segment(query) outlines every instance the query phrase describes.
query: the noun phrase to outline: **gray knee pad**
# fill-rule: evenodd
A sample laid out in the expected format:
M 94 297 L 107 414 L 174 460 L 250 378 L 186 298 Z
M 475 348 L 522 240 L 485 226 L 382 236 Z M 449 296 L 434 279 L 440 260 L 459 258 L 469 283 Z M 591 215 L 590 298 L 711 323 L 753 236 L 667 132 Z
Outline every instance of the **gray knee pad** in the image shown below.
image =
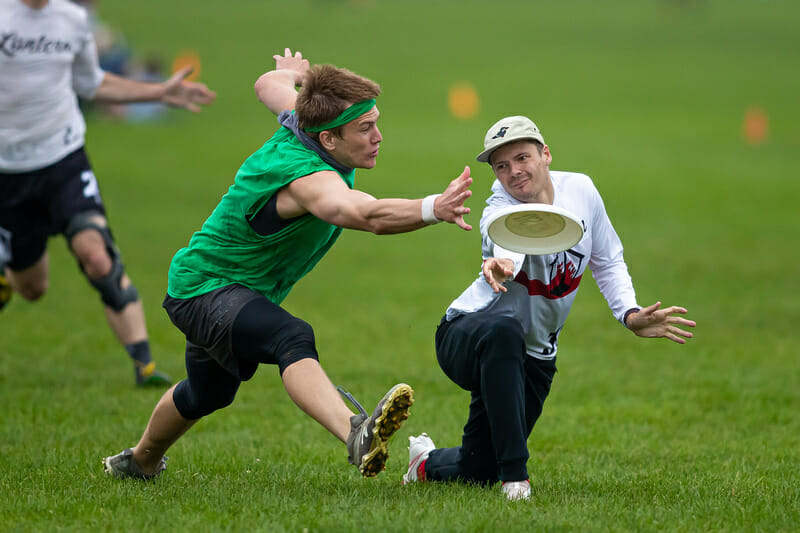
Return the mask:
M 132 284 L 125 288 L 121 288 L 121 281 L 124 271 L 124 266 L 117 255 L 112 258 L 112 269 L 106 276 L 96 279 L 87 278 L 92 286 L 98 290 L 104 304 L 117 312 L 121 311 L 129 304 L 138 301 L 139 298 L 137 288 Z
M 124 265 L 109 229 L 96 224 L 91 217 L 101 214 L 94 212 L 85 212 L 75 216 L 70 220 L 64 233 L 69 242 L 80 231 L 91 229 L 100 233 L 104 241 L 107 252 L 111 258 L 112 264 L 111 270 L 105 276 L 95 279 L 86 276 L 91 285 L 98 291 L 104 304 L 117 312 L 121 311 L 129 304 L 139 300 L 138 292 L 133 284 L 123 289 L 121 285 L 121 280 L 124 273 Z M 85 271 L 79 263 L 82 272 L 86 275 Z

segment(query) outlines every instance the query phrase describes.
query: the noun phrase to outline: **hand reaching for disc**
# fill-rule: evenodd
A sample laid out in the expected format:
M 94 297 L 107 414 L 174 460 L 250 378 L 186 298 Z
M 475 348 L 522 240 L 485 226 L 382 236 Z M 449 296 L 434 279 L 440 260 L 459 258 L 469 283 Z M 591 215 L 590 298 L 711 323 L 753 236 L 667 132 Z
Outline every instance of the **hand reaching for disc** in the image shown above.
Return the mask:
M 509 259 L 492 257 L 484 261 L 482 268 L 483 276 L 492 288 L 495 293 L 503 292 L 507 292 L 507 288 L 502 284 L 506 281 L 513 275 L 513 271 L 514 263 Z

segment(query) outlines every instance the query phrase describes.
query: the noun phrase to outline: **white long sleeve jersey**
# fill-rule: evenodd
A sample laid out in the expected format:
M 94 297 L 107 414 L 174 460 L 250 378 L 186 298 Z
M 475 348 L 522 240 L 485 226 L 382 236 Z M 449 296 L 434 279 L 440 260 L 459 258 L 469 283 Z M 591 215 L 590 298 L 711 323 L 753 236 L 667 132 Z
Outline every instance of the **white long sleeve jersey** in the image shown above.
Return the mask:
M 579 243 L 568 250 L 560 253 L 538 256 L 520 254 L 503 249 L 490 240 L 487 233 L 487 219 L 498 209 L 521 203 L 506 192 L 499 181 L 495 180 L 480 222 L 483 260 L 493 257 L 510 258 L 514 263 L 514 277 L 505 283 L 508 292 L 495 294 L 482 274 L 447 308 L 446 318 L 450 321 L 460 315 L 481 311 L 515 317 L 521 322 L 525 336 L 528 355 L 541 359 L 551 359 L 556 356 L 559 335 L 567 318 L 586 268 L 590 269 L 615 318 L 621 322 L 627 309 L 637 308 L 635 292 L 623 256 L 623 246 L 608 217 L 601 197 L 590 178 L 584 174 L 555 171 L 549 171 L 554 189 L 554 205 L 565 209 L 576 215 L 583 222 L 584 234 Z
M 100 69 L 88 14 L 86 10 L 66 0 L 51 0 L 43 9 L 32 9 L 18 0 L 0 0 L 0 172 L 21 172 L 42 168 L 59 160 L 84 144 L 85 123 L 79 108 L 77 95 L 92 99 L 103 79 L 105 73 Z

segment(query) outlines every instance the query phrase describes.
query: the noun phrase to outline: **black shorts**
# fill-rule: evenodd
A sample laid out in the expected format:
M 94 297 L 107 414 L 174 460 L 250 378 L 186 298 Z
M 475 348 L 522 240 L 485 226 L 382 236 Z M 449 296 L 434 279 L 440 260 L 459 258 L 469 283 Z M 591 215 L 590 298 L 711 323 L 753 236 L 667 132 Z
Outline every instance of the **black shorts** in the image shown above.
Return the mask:
M 206 366 L 210 358 L 220 368 L 240 380 L 245 381 L 251 378 L 259 364 L 277 364 L 282 374 L 286 367 L 303 358 L 318 359 L 312 327 L 270 301 L 261 294 L 236 283 L 189 299 L 177 299 L 166 295 L 163 305 L 174 325 L 183 332 L 187 339 L 186 354 L 187 367 L 195 362 L 201 362 Z
M 54 164 L 38 170 L 16 173 L 0 173 L 0 237 L 11 252 L 11 259 L 8 264 L 14 270 L 22 270 L 32 265 L 41 258 L 45 251 L 48 238 L 53 235 L 63 233 L 70 219 L 81 212 L 94 211 L 105 215 L 99 187 L 84 149 L 80 148 Z
M 252 300 L 264 297 L 258 293 L 240 285 L 229 285 L 202 295 L 186 299 L 179 299 L 166 295 L 163 306 L 174 325 L 187 337 L 187 356 L 196 348 L 201 348 L 205 352 L 229 373 L 240 379 L 245 379 L 242 374 L 251 374 L 248 369 L 240 369 L 240 365 L 233 353 L 233 339 L 232 330 L 234 321 L 244 306 Z
M 178 299 L 166 296 L 163 305 L 172 321 L 186 336 L 186 348 L 185 355 L 187 378 L 177 385 L 173 397 L 176 406 L 183 417 L 193 420 L 204 416 L 231 403 L 242 381 L 247 381 L 253 376 L 260 364 L 277 365 L 281 373 L 292 364 L 304 358 L 318 359 L 312 327 L 258 293 L 235 283 L 188 299 Z

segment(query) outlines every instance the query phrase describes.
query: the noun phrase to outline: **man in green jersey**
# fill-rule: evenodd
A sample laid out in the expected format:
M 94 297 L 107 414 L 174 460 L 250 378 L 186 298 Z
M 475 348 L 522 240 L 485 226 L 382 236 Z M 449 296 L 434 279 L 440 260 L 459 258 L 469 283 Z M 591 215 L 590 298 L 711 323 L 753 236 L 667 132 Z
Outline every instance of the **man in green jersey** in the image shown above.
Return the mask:
M 103 460 L 106 472 L 116 477 L 152 478 L 165 469 L 165 451 L 200 418 L 231 403 L 241 382 L 251 378 L 260 364 L 277 364 L 287 393 L 299 407 L 347 445 L 348 459 L 365 476 L 374 476 L 385 467 L 389 439 L 408 416 L 413 390 L 403 383 L 393 386 L 370 415 L 348 394 L 341 391 L 359 409 L 356 415 L 348 408 L 318 362 L 312 327 L 279 306 L 294 284 L 317 264 L 345 227 L 379 234 L 409 232 L 443 220 L 471 230 L 462 217 L 470 211 L 463 203 L 470 195 L 471 178 L 468 167 L 439 194 L 420 199 L 377 199 L 354 188 L 354 168 L 374 168 L 382 137 L 376 123 L 380 114 L 374 102 L 381 88 L 370 80 L 330 65 L 310 66 L 298 51 L 294 56 L 287 47 L 283 56 L 275 55 L 276 68 L 261 76 L 254 87 L 259 100 L 277 116 L 282 128 L 241 166 L 231 187 L 198 233 L 173 258 L 164 306 L 174 324 L 186 335 L 187 378 L 166 392 L 156 406 L 137 446 Z

